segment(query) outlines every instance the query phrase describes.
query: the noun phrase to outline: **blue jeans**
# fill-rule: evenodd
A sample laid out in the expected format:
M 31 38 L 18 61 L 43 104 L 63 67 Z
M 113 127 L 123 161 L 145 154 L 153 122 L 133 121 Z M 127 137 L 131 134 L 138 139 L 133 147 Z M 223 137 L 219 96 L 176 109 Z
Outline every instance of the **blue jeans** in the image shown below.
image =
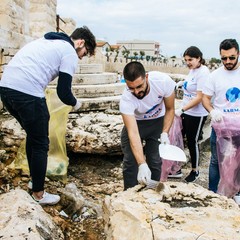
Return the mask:
M 44 190 L 44 184 L 47 166 L 47 161 L 49 146 L 49 137 L 48 139 L 49 131 L 49 113 L 45 98 L 41 98 L 30 95 L 11 89 L 3 87 L 0 87 L 0 91 L 1 99 L 4 105 L 11 115 L 16 118 L 26 133 L 26 153 L 31 177 L 32 177 L 33 188 L 33 192 L 38 192 Z
M 137 121 L 138 128 L 141 139 L 145 141 L 144 152 L 146 156 L 146 161 L 151 171 L 151 179 L 159 181 L 161 176 L 161 169 L 162 161 L 159 154 L 159 142 L 158 140 L 162 131 L 163 123 L 163 117 L 157 119 L 145 120 Z M 128 135 L 126 127 L 124 127 L 121 134 L 121 145 L 124 156 L 123 159 L 123 170 L 124 190 L 133 187 L 138 184 L 137 178 L 138 170 L 138 165 L 132 152 Z
M 211 157 L 209 168 L 209 190 L 210 190 L 216 193 L 218 189 L 218 186 L 220 178 L 219 167 L 217 154 L 216 137 L 216 133 L 214 129 L 212 127 L 212 130 L 210 138 Z

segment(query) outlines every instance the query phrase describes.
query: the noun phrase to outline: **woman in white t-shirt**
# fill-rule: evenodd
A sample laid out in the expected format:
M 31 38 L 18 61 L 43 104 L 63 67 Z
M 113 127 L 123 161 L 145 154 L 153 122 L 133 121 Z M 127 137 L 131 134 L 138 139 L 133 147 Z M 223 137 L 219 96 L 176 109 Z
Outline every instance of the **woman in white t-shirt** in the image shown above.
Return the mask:
M 190 173 L 185 179 L 186 182 L 194 182 L 199 175 L 199 169 L 198 171 L 199 161 L 199 147 L 198 142 L 201 138 L 202 132 L 203 127 L 208 115 L 208 113 L 202 104 L 202 92 L 205 82 L 208 78 L 210 72 L 208 68 L 204 65 L 205 61 L 202 53 L 197 47 L 191 46 L 184 52 L 183 56 L 185 61 L 187 65 L 190 70 L 185 80 L 178 84 L 183 86 L 183 91 L 184 91 L 182 104 L 181 108 L 175 111 L 175 115 L 182 118 L 182 122 L 183 128 L 182 130 L 183 136 L 186 136 L 188 149 L 190 154 L 192 169 Z

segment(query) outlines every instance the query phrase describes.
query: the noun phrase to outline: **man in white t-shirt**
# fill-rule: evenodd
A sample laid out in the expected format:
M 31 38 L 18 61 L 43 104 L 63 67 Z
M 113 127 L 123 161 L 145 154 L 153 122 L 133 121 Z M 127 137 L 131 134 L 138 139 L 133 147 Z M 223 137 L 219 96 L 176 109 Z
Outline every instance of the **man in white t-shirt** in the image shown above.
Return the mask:
M 48 193 L 44 191 L 44 184 L 47 166 L 47 160 L 49 145 L 49 138 L 48 134 L 49 128 L 49 113 L 45 97 L 45 90 L 49 82 L 53 80 L 58 76 L 57 93 L 59 98 L 64 104 L 72 106 L 75 111 L 81 107 L 81 103 L 74 97 L 71 90 L 72 78 L 78 63 L 78 59 L 82 59 L 86 55 L 93 55 L 96 47 L 96 41 L 94 36 L 86 26 L 77 29 L 69 36 L 64 33 L 58 33 L 52 32 L 45 34 L 43 38 L 38 39 L 27 44 L 22 49 L 21 48 L 4 69 L 0 84 L 0 93 L 2 102 L 11 115 L 15 117 L 26 132 L 26 153 L 32 182 L 31 186 L 33 199 L 41 204 L 56 204 L 61 198 L 57 195 Z
M 239 99 L 240 85 L 240 69 L 238 64 L 239 52 L 239 45 L 235 39 L 226 39 L 221 42 L 219 49 L 223 65 L 216 70 L 211 73 L 209 79 L 206 83 L 203 92 L 204 93 L 203 100 L 203 105 L 210 113 L 213 123 L 222 121 L 224 117 L 233 117 L 238 125 L 240 118 L 240 103 Z M 219 170 L 219 166 L 217 154 L 216 139 L 216 133 L 212 127 L 211 139 L 210 137 L 211 147 L 211 155 L 212 153 L 209 169 L 209 189 L 217 193 L 220 177 Z M 236 196 L 236 202 L 240 203 L 240 196 Z M 227 154 L 228 150 L 224 152 Z
M 159 155 L 159 136 L 161 143 L 169 144 L 168 133 L 174 118 L 174 103 L 175 93 L 174 95 L 175 82 L 166 74 L 158 72 L 149 72 L 147 75 L 143 66 L 140 62 L 130 62 L 125 67 L 123 71 L 124 78 L 126 81 L 126 88 L 124 91 L 120 101 L 120 110 L 123 119 L 124 125 L 121 136 L 121 145 L 124 156 L 123 161 L 123 167 L 124 189 L 125 190 L 138 184 L 138 183 L 147 185 L 151 180 L 159 181 L 161 174 L 161 159 Z

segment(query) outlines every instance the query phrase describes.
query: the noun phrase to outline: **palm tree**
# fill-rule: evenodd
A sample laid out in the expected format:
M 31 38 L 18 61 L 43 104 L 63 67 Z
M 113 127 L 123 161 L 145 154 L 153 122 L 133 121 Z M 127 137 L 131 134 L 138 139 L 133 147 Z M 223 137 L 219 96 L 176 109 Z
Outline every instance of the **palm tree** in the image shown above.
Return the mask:
M 137 59 L 138 53 L 137 52 L 133 52 L 133 54 L 136 61 Z
M 144 55 L 145 57 L 145 52 L 144 51 L 140 51 L 140 59 L 143 60 Z
M 106 50 L 106 54 L 105 55 L 107 58 L 107 62 L 109 62 L 109 59 L 111 54 L 110 51 L 112 50 L 107 47 Z
M 126 60 L 126 64 L 128 61 L 128 57 L 130 53 L 130 51 L 128 50 L 124 50 L 123 49 L 122 54 Z
M 114 50 L 116 51 L 116 56 L 115 54 L 114 62 L 116 62 L 118 57 L 119 51 L 118 49 Z

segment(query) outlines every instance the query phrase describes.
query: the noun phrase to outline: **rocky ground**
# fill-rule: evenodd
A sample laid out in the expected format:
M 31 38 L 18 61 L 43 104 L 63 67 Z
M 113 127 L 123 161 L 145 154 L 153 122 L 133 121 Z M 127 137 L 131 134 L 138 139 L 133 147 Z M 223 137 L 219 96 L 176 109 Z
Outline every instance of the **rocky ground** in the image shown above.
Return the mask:
M 121 170 L 122 158 L 121 156 L 115 157 L 84 155 L 69 154 L 69 165 L 67 183 L 74 183 L 85 200 L 86 206 L 82 209 L 72 213 L 69 209 L 69 203 L 62 193 L 65 185 L 59 181 L 47 180 L 46 183 L 46 190 L 52 193 L 58 193 L 62 196 L 60 203 L 55 206 L 45 206 L 44 210 L 50 214 L 55 222 L 59 225 L 64 233 L 66 240 L 102 240 L 106 239 L 104 232 L 104 223 L 101 214 L 101 203 L 105 196 L 123 190 L 122 174 Z M 21 175 L 20 171 L 7 169 L 2 163 L 0 169 L 0 194 L 8 191 L 14 188 L 20 187 L 28 191 L 27 187 L 28 177 Z M 207 188 L 208 180 L 208 172 L 209 152 L 203 152 L 201 157 L 200 176 L 196 182 L 202 186 Z M 180 179 L 176 179 L 172 181 L 184 181 L 184 177 L 191 171 L 189 162 L 182 169 L 184 176 Z M 63 216 L 59 213 L 63 210 L 69 213 L 68 217 Z

